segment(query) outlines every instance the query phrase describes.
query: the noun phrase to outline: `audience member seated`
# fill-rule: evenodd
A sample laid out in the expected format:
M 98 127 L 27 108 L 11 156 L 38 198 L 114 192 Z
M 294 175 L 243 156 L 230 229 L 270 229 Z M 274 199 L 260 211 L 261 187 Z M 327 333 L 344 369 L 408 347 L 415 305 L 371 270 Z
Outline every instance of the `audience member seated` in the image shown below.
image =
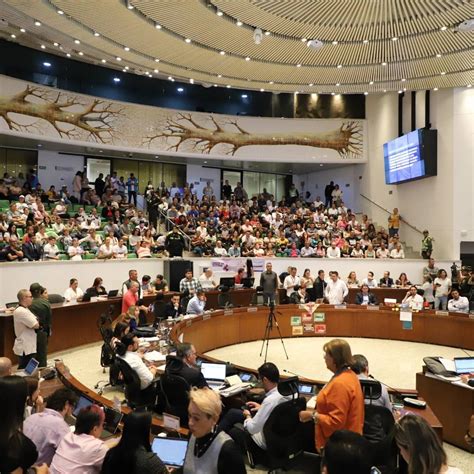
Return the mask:
M 399 277 L 396 281 L 395 283 L 397 287 L 402 288 L 406 288 L 411 286 L 412 284 L 408 279 L 406 273 L 402 272 Z
M 377 288 L 378 286 L 376 279 L 374 277 L 374 273 L 371 271 L 369 271 L 367 277 L 362 280 L 362 284 L 366 284 L 369 288 Z
M 423 297 L 418 294 L 418 292 L 417 287 L 413 285 L 414 286 L 411 286 L 406 295 L 402 301 L 402 304 L 406 304 L 413 310 L 421 310 L 423 307 Z
M 156 275 L 155 281 L 152 282 L 151 285 L 154 290 L 154 292 L 168 292 L 169 290 L 168 284 L 167 282 L 161 274 L 157 274 L 159 275 Z
M 117 445 L 108 451 L 105 457 L 102 467 L 101 474 L 135 473 L 152 474 L 168 474 L 167 468 L 158 456 L 152 452 L 150 442 L 152 416 L 150 412 L 131 412 L 125 419 L 121 438 Z
M 104 296 L 108 294 L 107 293 L 106 289 L 102 286 L 103 281 L 101 277 L 96 277 L 93 282 L 92 286 L 86 290 L 86 294 L 90 297 Z
M 348 287 L 358 287 L 359 285 L 359 281 L 357 278 L 356 273 L 355 271 L 351 271 L 348 276 L 346 282 Z
M 177 345 L 176 356 L 170 355 L 167 356 L 166 361 L 165 373 L 172 375 L 180 376 L 187 381 L 190 386 L 200 388 L 207 387 L 207 383 L 202 373 L 196 364 L 196 351 L 194 346 L 189 343 L 182 343 Z
M 194 296 L 189 300 L 186 311 L 186 314 L 193 315 L 199 315 L 204 313 L 207 299 L 205 294 L 202 290 L 198 290 Z
M 375 296 L 370 290 L 369 286 L 367 284 L 363 284 L 360 288 L 360 290 L 356 295 L 355 304 L 360 305 L 376 305 L 378 304 L 377 300 Z
M 180 303 L 180 295 L 173 295 L 170 301 L 166 304 L 164 312 L 164 316 L 167 318 L 176 318 L 180 316 L 185 314 L 186 311 Z
M 117 356 L 124 360 L 137 375 L 140 380 L 140 387 L 142 391 L 147 389 L 152 386 L 157 370 L 154 365 L 147 366 L 144 361 L 142 354 L 138 352 L 139 344 L 137 336 L 132 333 L 128 333 L 122 337 L 121 342 L 116 344 L 116 350 Z
M 98 406 L 93 404 L 80 410 L 75 423 L 75 432 L 70 432 L 65 435 L 59 445 L 53 458 L 50 468 L 50 474 L 95 474 L 100 472 L 107 451 L 107 447 L 100 438 L 103 428 L 105 417 L 103 409 Z
M 229 431 L 230 436 L 234 439 L 244 454 L 249 451 L 254 459 L 261 459 L 267 446 L 263 430 L 265 424 L 275 407 L 289 399 L 289 397 L 282 396 L 278 391 L 278 385 L 280 378 L 279 371 L 275 364 L 267 362 L 258 368 L 258 375 L 265 391 L 265 397 L 261 405 L 251 401 L 246 403 L 247 409 L 243 409 L 243 431 L 240 427 L 236 426 Z
M 345 299 L 348 295 L 349 291 L 346 284 L 340 279 L 337 271 L 331 271 L 330 274 L 330 279 L 326 286 L 324 291 L 324 295 L 329 304 L 336 305 L 343 304 Z
M 118 343 L 121 342 L 122 338 L 130 332 L 130 323 L 128 322 L 118 322 L 113 329 L 113 333 L 112 337 L 110 341 L 110 344 L 113 350 L 115 351 Z
M 59 260 L 59 253 L 60 253 L 58 245 L 56 243 L 56 237 L 53 236 L 49 236 L 47 242 L 44 246 L 43 252 L 43 256 L 45 260 Z
M 71 278 L 70 281 L 69 287 L 64 293 L 64 299 L 68 302 L 72 302 L 81 301 L 83 297 L 84 293 L 79 287 L 78 280 L 74 278 Z
M 372 473 L 370 460 L 371 456 L 369 443 L 362 435 L 348 430 L 338 430 L 331 435 L 326 444 L 321 462 L 321 474 L 368 474 Z
M 218 284 L 218 282 L 213 277 L 213 273 L 212 269 L 208 267 L 208 269 L 207 267 L 201 276 L 200 274 L 199 281 L 200 285 L 203 290 L 213 290 L 217 288 Z
M 64 388 L 60 388 L 48 397 L 46 406 L 42 412 L 33 414 L 25 419 L 23 426 L 23 433 L 34 442 L 38 451 L 37 463 L 45 463 L 49 466 L 58 447 L 64 436 L 70 432 L 69 426 L 64 419 L 71 416 L 77 401 L 77 396 L 70 389 Z
M 293 304 L 304 304 L 308 302 L 309 300 L 309 296 L 306 291 L 306 287 L 303 285 L 296 285 L 294 288 L 295 291 L 291 294 L 290 299 L 290 303 Z
M 460 295 L 458 289 L 452 289 L 451 294 L 452 299 L 448 300 L 448 311 L 464 313 L 469 313 L 469 302 L 468 298 Z
M 183 470 L 185 474 L 197 473 L 222 474 L 243 474 L 247 472 L 241 453 L 232 438 L 223 431 L 216 430 L 216 426 L 222 411 L 222 404 L 219 394 L 207 388 L 198 389 L 196 388 L 190 391 L 190 401 L 188 410 L 189 416 L 189 427 L 191 435 L 186 454 Z
M 0 357 L 0 378 L 12 375 L 12 363 L 10 359 L 6 357 Z
M 26 376 L 25 379 L 27 383 L 27 397 L 24 415 L 25 419 L 35 413 L 39 413 L 43 411 L 45 407 L 44 399 L 42 397 L 39 385 L 39 379 L 35 376 Z
M 428 423 L 423 417 L 412 414 L 407 414 L 400 419 L 395 425 L 394 437 L 403 458 L 408 465 L 409 473 L 418 474 L 463 474 L 459 469 L 448 466 L 448 461 L 446 453 L 443 448 L 441 440 Z
M 315 425 L 315 447 L 318 452 L 324 448 L 329 437 L 337 430 L 345 429 L 362 434 L 364 422 L 364 399 L 359 380 L 350 367 L 354 363 L 350 346 L 344 339 L 334 339 L 323 346 L 325 363 L 327 367 L 334 375 L 328 383 L 319 392 L 317 398 L 316 411 L 312 412 L 307 410 L 300 412 L 300 420 L 304 422 L 313 421 Z
M 380 279 L 379 284 L 380 287 L 387 287 L 389 288 L 393 286 L 394 282 L 392 278 L 390 277 L 390 273 L 389 271 L 385 271 L 383 276 L 384 277 Z

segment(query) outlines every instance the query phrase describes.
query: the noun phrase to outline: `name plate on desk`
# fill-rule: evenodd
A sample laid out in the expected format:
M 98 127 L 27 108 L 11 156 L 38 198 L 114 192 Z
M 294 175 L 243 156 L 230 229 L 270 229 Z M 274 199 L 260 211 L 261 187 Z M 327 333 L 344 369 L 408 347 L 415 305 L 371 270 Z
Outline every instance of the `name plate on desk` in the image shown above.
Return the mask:
M 255 312 L 259 309 L 256 307 L 248 307 L 247 310 L 247 312 Z
M 224 316 L 234 315 L 233 314 L 233 310 L 225 310 L 224 312 Z
M 435 313 L 438 316 L 449 316 L 449 312 L 448 311 L 436 310 Z
M 337 309 L 343 309 L 343 310 L 347 309 L 347 306 L 345 304 L 341 304 L 339 305 L 334 305 L 334 308 Z
M 204 314 L 202 319 L 205 320 L 207 320 L 211 318 L 211 315 L 209 314 Z
M 365 309 L 372 311 L 378 311 L 380 309 L 379 305 L 367 305 L 367 308 Z

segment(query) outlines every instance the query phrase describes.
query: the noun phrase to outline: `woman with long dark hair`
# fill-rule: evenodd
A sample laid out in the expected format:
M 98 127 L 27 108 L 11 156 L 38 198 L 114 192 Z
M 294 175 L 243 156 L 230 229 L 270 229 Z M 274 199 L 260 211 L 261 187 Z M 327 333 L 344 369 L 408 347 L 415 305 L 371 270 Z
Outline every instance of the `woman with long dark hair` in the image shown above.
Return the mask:
M 117 446 L 109 450 L 105 458 L 102 468 L 102 474 L 117 474 L 121 473 L 134 474 L 164 474 L 168 472 L 166 467 L 159 457 L 151 451 L 150 438 L 150 431 L 152 418 L 150 412 L 131 412 L 125 419 L 123 433 L 121 438 Z

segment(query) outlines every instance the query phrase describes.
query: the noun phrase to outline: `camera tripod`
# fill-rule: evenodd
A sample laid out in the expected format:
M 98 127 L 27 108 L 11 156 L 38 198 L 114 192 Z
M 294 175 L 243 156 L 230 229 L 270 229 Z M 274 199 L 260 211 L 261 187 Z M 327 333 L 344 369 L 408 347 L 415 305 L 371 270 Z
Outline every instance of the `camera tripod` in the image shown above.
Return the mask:
M 260 353 L 260 357 L 262 356 L 265 346 L 265 351 L 264 364 L 267 360 L 268 348 L 270 336 L 274 326 L 277 328 L 280 340 L 283 347 L 286 358 L 289 359 L 279 326 L 274 310 L 274 303 L 270 303 L 268 317 L 263 339 Z

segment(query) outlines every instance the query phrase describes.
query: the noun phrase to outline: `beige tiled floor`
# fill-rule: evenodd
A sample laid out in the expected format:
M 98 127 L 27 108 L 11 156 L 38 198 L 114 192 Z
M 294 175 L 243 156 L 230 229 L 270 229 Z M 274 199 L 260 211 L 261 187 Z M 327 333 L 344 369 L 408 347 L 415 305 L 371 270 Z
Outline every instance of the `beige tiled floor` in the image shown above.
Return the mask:
M 461 350 L 442 346 L 372 339 L 354 338 L 347 338 L 354 353 L 363 353 L 369 360 L 371 373 L 391 387 L 404 388 L 415 388 L 415 373 L 421 369 L 423 356 L 442 356 L 450 358 L 464 354 Z M 329 338 L 296 338 L 284 340 L 289 359 L 287 360 L 280 340 L 270 340 L 267 360 L 274 362 L 281 370 L 285 369 L 309 378 L 328 381 L 330 375 L 322 359 L 322 346 Z M 108 373 L 103 373 L 100 364 L 100 344 L 91 344 L 74 350 L 50 355 L 51 359 L 60 357 L 69 367 L 72 374 L 88 387 L 93 388 L 99 380 L 107 381 Z M 259 357 L 261 341 L 230 346 L 209 352 L 214 357 L 252 368 L 256 368 L 263 363 L 263 357 Z M 471 454 L 445 443 L 450 465 L 462 469 L 465 474 L 474 474 L 474 460 Z M 124 397 L 122 392 L 106 388 L 103 395 L 111 399 L 116 395 L 121 401 Z M 266 472 L 258 469 L 252 470 L 247 472 L 259 473 Z M 290 471 L 296 473 L 301 471 Z

